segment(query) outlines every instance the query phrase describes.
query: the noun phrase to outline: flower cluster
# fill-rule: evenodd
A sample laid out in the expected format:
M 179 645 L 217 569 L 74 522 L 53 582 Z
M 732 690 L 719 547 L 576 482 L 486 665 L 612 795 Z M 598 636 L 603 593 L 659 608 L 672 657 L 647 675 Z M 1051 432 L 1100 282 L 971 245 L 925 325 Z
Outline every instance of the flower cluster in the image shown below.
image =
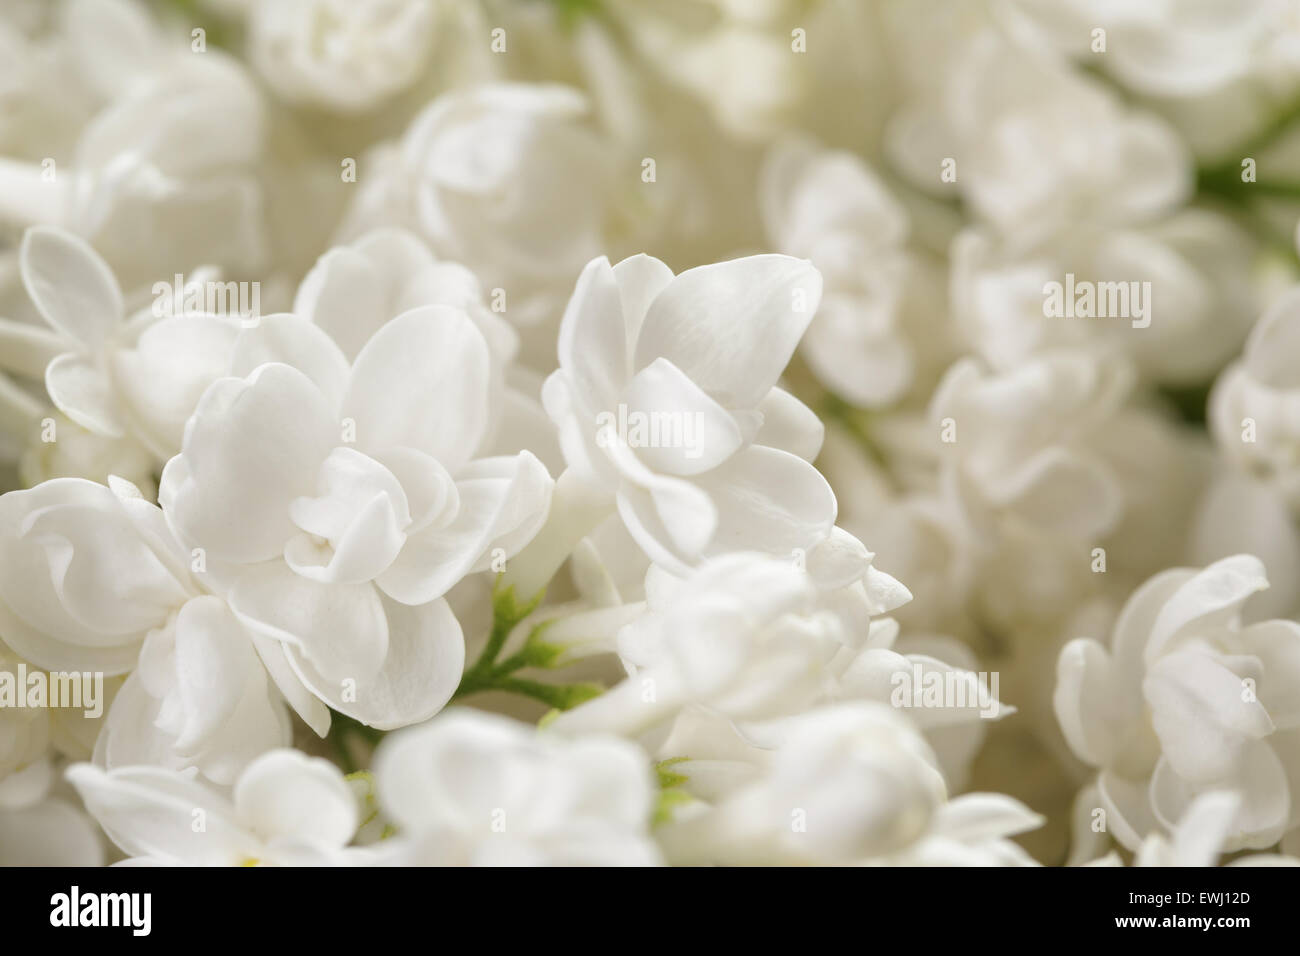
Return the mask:
M 1300 865 L 1300 163 L 1300 24 L 1282 3 L 1104 5 L 1087 0 L 770 0 L 764 3 L 563 0 L 13 0 L 0 11 L 0 754 L 0 865 Z

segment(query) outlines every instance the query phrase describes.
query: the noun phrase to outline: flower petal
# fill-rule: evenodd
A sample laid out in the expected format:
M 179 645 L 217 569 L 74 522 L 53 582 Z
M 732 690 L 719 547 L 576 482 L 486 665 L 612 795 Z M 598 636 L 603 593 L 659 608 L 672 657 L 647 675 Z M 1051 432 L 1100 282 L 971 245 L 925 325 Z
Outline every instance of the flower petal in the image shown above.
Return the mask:
M 240 330 L 233 346 L 229 374 L 238 377 L 249 376 L 260 366 L 274 361 L 295 367 L 317 385 L 331 409 L 340 408 L 348 381 L 349 364 L 341 349 L 327 333 L 315 324 L 293 314 L 278 314 L 262 317 L 254 327 Z
M 236 821 L 231 803 L 206 789 L 189 776 L 155 767 L 127 767 L 107 772 L 88 764 L 76 764 L 68 769 L 67 776 L 107 835 L 127 854 L 196 865 L 232 865 L 259 855 L 259 842 Z M 195 830 L 195 811 L 203 811 L 203 829 Z
M 780 255 L 759 255 L 698 267 L 679 274 L 653 301 L 642 325 L 635 348 L 633 370 L 640 370 L 661 356 L 669 359 L 724 407 L 735 409 L 756 407 L 782 374 L 820 302 L 822 277 L 808 261 Z
M 486 341 L 471 319 L 462 311 L 445 306 L 426 306 L 408 312 L 384 325 L 356 356 L 342 414 L 355 422 L 359 447 L 376 451 L 395 446 L 410 446 L 433 456 L 453 475 L 472 457 L 488 431 L 490 357 Z
M 464 670 L 465 646 L 461 627 L 446 601 L 439 599 L 413 608 L 384 599 L 381 607 L 387 618 L 388 652 L 378 672 L 347 687 L 322 677 L 295 644 L 285 644 L 287 656 L 304 683 L 336 710 L 375 728 L 388 730 L 423 721 L 440 711 L 458 687 Z
M 661 357 L 636 374 L 626 389 L 627 435 L 618 436 L 630 444 L 639 458 L 653 471 L 680 476 L 690 476 L 715 468 L 738 450 L 742 443 L 741 431 L 732 416 L 669 361 Z M 606 428 L 621 427 L 615 412 L 607 412 Z
M 164 506 L 183 535 L 222 560 L 248 564 L 279 556 L 296 530 L 290 518 L 290 504 L 295 497 L 312 493 L 320 464 L 338 442 L 338 425 L 324 395 L 302 372 L 282 364 L 263 365 L 246 379 L 226 378 L 216 381 L 204 394 L 187 428 L 181 455 L 169 462 L 163 483 L 173 489 Z
M 73 353 L 64 353 L 50 362 L 45 371 L 45 385 L 51 400 L 56 407 L 75 422 L 93 433 L 117 439 L 125 434 L 126 424 L 111 381 L 101 368 L 91 360 Z
M 359 683 L 373 678 L 383 665 L 389 642 L 388 628 L 379 596 L 371 584 L 323 584 L 297 575 L 281 561 L 272 561 L 251 567 L 236 580 L 229 594 L 230 606 L 245 625 L 266 636 L 281 640 L 310 661 L 313 669 L 325 679 L 341 686 L 344 681 Z
M 544 466 L 528 451 L 517 456 L 477 460 L 455 482 L 460 506 L 453 521 L 444 527 L 433 527 L 409 536 L 400 554 L 376 582 L 392 598 L 405 604 L 421 604 L 442 596 L 468 573 L 485 569 L 493 549 L 501 548 L 501 557 L 511 558 L 539 531 L 546 518 L 554 485 Z
M 19 251 L 19 266 L 25 287 L 40 313 L 51 326 L 87 352 L 98 351 L 118 328 L 124 317 L 123 299 L 117 281 L 109 267 L 87 242 L 67 231 L 54 227 L 39 226 L 29 229 L 23 237 Z
M 337 767 L 323 759 L 310 757 L 294 750 L 274 750 L 250 763 L 234 787 L 233 796 L 236 814 L 240 822 L 264 841 L 286 837 L 326 847 L 342 847 L 350 841 L 358 826 L 357 803 Z

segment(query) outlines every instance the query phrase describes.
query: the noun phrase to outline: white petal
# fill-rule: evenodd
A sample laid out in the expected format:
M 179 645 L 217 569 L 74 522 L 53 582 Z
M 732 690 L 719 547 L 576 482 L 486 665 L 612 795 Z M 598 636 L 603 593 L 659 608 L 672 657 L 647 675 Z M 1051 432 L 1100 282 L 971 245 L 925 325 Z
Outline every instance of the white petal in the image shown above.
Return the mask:
M 177 470 L 169 483 L 174 489 L 167 511 L 183 535 L 220 559 L 247 564 L 280 556 L 286 543 L 296 532 L 289 515 L 290 501 L 313 490 L 319 466 L 340 438 L 339 426 L 322 392 L 302 373 L 284 364 L 263 365 L 246 379 L 227 378 L 217 381 L 205 392 L 186 431 L 182 454 L 168 464 L 167 471 Z
M 318 736 L 323 737 L 328 733 L 331 721 L 330 709 L 304 685 L 290 664 L 284 644 L 278 640 L 250 631 L 249 635 L 263 663 L 279 691 L 295 712 Z
M 1274 726 L 1262 704 L 1247 692 L 1240 677 L 1217 660 L 1203 653 L 1191 651 L 1164 656 L 1151 666 L 1143 683 L 1143 691 L 1151 711 L 1151 721 L 1165 756 L 1179 776 L 1195 783 L 1217 780 L 1229 775 L 1249 744 L 1272 733 Z
M 387 599 L 382 602 L 388 630 L 388 652 L 378 673 L 345 688 L 340 682 L 327 680 L 316 671 L 295 645 L 285 644 L 290 661 L 305 684 L 335 709 L 377 729 L 388 730 L 424 721 L 442 709 L 459 685 L 464 669 L 465 647 L 461 628 L 446 601 L 440 599 L 412 608 Z
M 1113 720 L 1111 704 L 1112 695 L 1116 693 L 1111 679 L 1112 669 L 1109 655 L 1102 645 L 1090 638 L 1079 638 L 1071 641 L 1063 648 L 1058 659 L 1053 704 L 1057 720 L 1068 744 L 1076 756 L 1095 767 L 1105 766 L 1122 742 L 1119 735 L 1125 730 Z
M 393 446 L 413 447 L 437 459 L 452 475 L 473 456 L 487 432 L 490 356 L 485 339 L 473 322 L 461 311 L 444 306 L 429 306 L 410 311 L 386 324 L 364 347 L 355 361 L 342 415 L 355 421 L 358 446 L 377 451 Z
M 244 697 L 252 669 L 261 667 L 249 639 L 233 614 L 222 599 L 207 595 L 190 600 L 179 610 L 175 626 L 175 660 L 178 697 L 185 714 L 183 729 L 176 741 L 177 750 L 192 752 L 230 721 Z
M 937 811 L 933 826 L 947 836 L 968 842 L 1007 837 L 1038 828 L 1046 821 L 1044 817 L 1032 811 L 1017 800 L 1001 794 L 991 793 L 969 793 L 952 799 Z
M 643 368 L 661 356 L 669 359 L 716 400 L 728 408 L 739 409 L 756 407 L 783 371 L 818 306 L 822 286 L 821 275 L 806 261 L 778 255 L 759 255 L 695 268 L 679 274 L 655 299 L 647 313 L 636 344 L 633 369 Z
M 672 270 L 660 260 L 646 254 L 638 254 L 622 260 L 613 267 L 614 276 L 617 281 L 626 338 L 625 368 L 630 369 L 641 326 L 652 302 L 674 278 Z
M 1216 562 L 1198 573 L 1179 588 L 1160 611 L 1152 627 L 1145 652 L 1147 662 L 1167 651 L 1167 646 L 1182 636 L 1198 629 L 1211 632 L 1240 613 L 1241 607 L 1251 595 L 1269 587 L 1263 563 L 1251 555 L 1237 555 Z
M 51 361 L 45 371 L 45 384 L 51 400 L 57 408 L 78 424 L 96 434 L 113 438 L 121 437 L 125 433 L 126 425 L 112 383 L 102 369 L 91 360 L 72 353 L 65 353 Z
M 282 363 L 298 369 L 317 385 L 331 409 L 340 408 L 348 381 L 349 364 L 339 346 L 317 325 L 291 314 L 279 314 L 262 317 L 254 327 L 240 330 L 231 354 L 229 374 L 245 378 L 261 365 L 272 362 Z
M 1150 805 L 1149 794 L 1149 780 L 1133 781 L 1109 771 L 1103 771 L 1098 778 L 1098 792 L 1107 815 L 1107 825 L 1117 841 L 1128 850 L 1136 851 L 1148 834 L 1158 828 L 1158 822 Z
M 371 679 L 382 668 L 389 644 L 389 632 L 379 596 L 370 584 L 323 584 L 299 576 L 278 560 L 248 568 L 235 582 L 228 597 L 232 608 L 246 626 L 289 645 L 311 662 L 313 669 L 327 680 L 341 686 L 343 681 L 363 682 Z M 309 684 L 319 694 L 319 688 Z
M 236 783 L 233 794 L 236 813 L 241 823 L 265 841 L 286 837 L 324 846 L 342 847 L 349 842 L 357 829 L 358 817 L 356 801 L 337 768 L 326 760 L 309 757 L 294 750 L 276 750 L 263 755 L 249 765 Z
M 602 256 L 589 263 L 579 277 L 561 323 L 557 347 L 560 366 L 582 409 L 589 412 L 613 406 L 629 378 L 628 349 L 619 285 L 608 260 Z
M 25 287 L 42 315 L 50 325 L 88 352 L 97 351 L 119 327 L 124 315 L 122 295 L 115 277 L 99 255 L 81 238 L 58 228 L 41 226 L 29 229 L 25 234 L 19 248 L 19 263 Z
M 67 770 L 67 777 L 76 788 L 92 814 L 112 840 L 130 856 L 144 856 L 197 865 L 233 865 L 259 855 L 258 841 L 237 823 L 231 804 L 181 773 L 150 767 L 132 767 L 106 772 L 88 764 L 77 764 Z M 203 811 L 204 828 L 198 831 L 193 825 L 198 811 Z
M 531 453 L 523 452 L 512 458 L 479 459 L 466 469 L 455 483 L 460 506 L 453 521 L 444 527 L 433 527 L 409 536 L 403 549 L 391 566 L 376 580 L 382 590 L 393 599 L 408 604 L 421 604 L 442 596 L 470 571 L 485 570 L 494 549 L 501 548 L 501 557 L 511 558 L 539 531 L 545 521 L 554 484 L 543 466 Z
M 345 356 L 354 358 L 370 338 L 392 315 L 386 315 L 386 291 L 378 281 L 374 263 L 353 249 L 341 246 L 323 254 L 299 286 L 293 305 L 293 312 L 317 325 L 338 344 Z
M 1235 651 L 1258 658 L 1262 666 L 1263 677 L 1258 683 L 1257 691 L 1261 701 L 1276 725 L 1289 728 L 1300 725 L 1300 624 L 1290 620 L 1270 620 L 1247 627 L 1231 641 Z
M 731 415 L 666 359 L 657 359 L 633 377 L 624 394 L 629 434 L 622 437 L 632 445 L 638 458 L 651 470 L 678 476 L 691 476 L 715 468 L 738 450 L 742 443 L 741 431 Z M 638 423 L 645 431 L 637 435 Z
M 115 385 L 120 391 L 125 408 L 153 451 L 163 457 L 170 457 L 180 448 L 185 425 L 207 386 L 227 373 L 238 330 L 235 320 L 219 316 L 195 314 L 164 319 L 149 326 L 131 349 L 119 349 L 113 353 L 112 363 Z
M 762 424 L 753 439 L 753 443 L 783 450 L 811 462 L 816 458 L 821 449 L 825 433 L 824 425 L 814 412 L 801 401 L 782 388 L 777 387 L 770 390 L 763 399 L 758 409 L 762 416 Z
M 810 550 L 829 535 L 834 525 L 837 507 L 833 492 L 821 474 L 805 460 L 783 451 L 762 446 L 752 446 L 733 456 L 719 468 L 700 477 L 699 482 L 718 508 L 718 525 L 711 546 L 713 551 L 753 550 L 782 555 L 792 555 L 795 549 Z

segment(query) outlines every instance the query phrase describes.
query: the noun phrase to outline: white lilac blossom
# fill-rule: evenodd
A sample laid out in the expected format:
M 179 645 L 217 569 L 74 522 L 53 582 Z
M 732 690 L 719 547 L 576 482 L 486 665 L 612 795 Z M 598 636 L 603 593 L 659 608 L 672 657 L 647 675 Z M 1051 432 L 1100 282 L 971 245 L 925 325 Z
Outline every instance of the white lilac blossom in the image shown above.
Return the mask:
M 986 229 L 967 229 L 952 247 L 954 319 L 978 353 L 997 368 L 1012 370 L 1034 355 L 1064 347 L 1105 356 L 1129 356 L 1147 379 L 1175 386 L 1203 382 L 1239 349 L 1254 317 L 1255 292 L 1250 281 L 1250 264 L 1257 253 L 1251 238 L 1224 216 L 1205 209 L 1181 210 L 1154 223 L 1133 228 L 1088 227 L 1073 223 L 1065 233 L 1030 245 L 1004 241 Z M 1051 298 L 1056 288 L 1063 292 L 1060 303 Z M 1074 289 L 1073 302 L 1063 298 Z
M 164 460 L 178 449 L 184 425 L 205 387 L 225 372 L 241 320 L 237 316 L 190 313 L 156 315 L 151 308 L 128 316 L 121 287 L 105 262 L 84 240 L 56 227 L 34 227 L 24 234 L 19 256 L 21 274 L 28 293 L 48 329 L 10 321 L 0 323 L 0 339 L 5 345 L 4 368 L 42 380 L 53 404 L 76 423 L 102 438 L 119 439 L 127 437 Z
M 1219 466 L 1198 509 L 1193 557 L 1204 562 L 1243 550 L 1256 555 L 1265 562 L 1272 588 L 1257 601 L 1257 610 L 1270 616 L 1292 616 L 1300 607 L 1300 461 L 1295 454 L 1300 437 L 1300 419 L 1296 412 L 1300 386 L 1294 370 L 1294 357 L 1300 344 L 1300 300 L 1295 289 L 1278 297 L 1255 325 L 1240 357 L 1221 372 L 1208 398 L 1207 427 L 1219 451 Z
M 427 305 L 385 323 L 349 365 L 338 347 L 317 327 L 293 316 L 272 316 L 240 334 L 232 370 L 245 376 L 220 378 L 204 394 L 187 427 L 182 450 L 164 470 L 159 499 L 183 538 L 205 556 L 225 579 L 232 610 L 254 631 L 280 642 L 296 674 L 320 699 L 366 723 L 388 729 L 429 717 L 444 705 L 458 684 L 465 652 L 461 628 L 443 596 L 463 577 L 514 555 L 536 532 L 546 515 L 552 486 L 547 469 L 531 454 L 478 457 L 488 432 L 491 356 L 484 336 L 462 310 Z
M 709 557 L 731 551 L 762 550 L 788 557 L 807 554 L 810 571 L 835 584 L 846 584 L 867 571 L 868 553 L 857 540 L 835 528 L 836 504 L 833 491 L 811 463 L 822 443 L 822 425 L 810 409 L 776 383 L 818 305 L 822 286 L 820 274 L 806 261 L 779 255 L 756 256 L 701 267 L 676 275 L 657 259 L 641 255 L 612 266 L 604 257 L 592 261 L 580 276 L 561 325 L 558 348 L 560 367 L 546 382 L 542 399 L 559 432 L 571 482 L 580 483 L 585 522 L 616 508 L 628 531 L 653 562 L 679 573 Z M 550 529 L 559 541 L 580 525 L 561 526 L 571 516 L 560 503 Z M 528 580 L 530 567 L 525 561 L 523 596 L 546 580 Z
M 995 794 L 972 793 L 950 799 L 928 746 L 908 721 L 884 705 L 857 703 L 815 709 L 786 724 L 780 743 L 767 760 L 709 806 L 688 806 L 661 834 L 670 860 L 676 863 L 975 866 L 1030 865 L 1034 863 L 1009 837 L 1041 825 L 1042 819 L 1015 800 Z M 674 764 L 674 770 L 689 779 L 692 763 Z
M 374 106 L 412 84 L 424 65 L 431 47 L 435 8 L 434 0 L 383 0 L 379 3 L 359 4 L 341 0 L 291 0 L 281 3 L 251 5 L 248 20 L 250 58 L 273 89 L 288 102 L 345 111 L 360 111 Z
M 555 731 L 586 732 L 601 728 L 635 735 L 672 719 L 683 707 L 699 704 L 742 722 L 786 715 L 802 710 L 835 679 L 838 669 L 833 662 L 841 648 L 866 640 L 869 616 L 889 611 L 911 597 L 895 580 L 875 570 L 838 593 L 823 598 L 812 574 L 792 563 L 760 555 L 737 553 L 707 563 L 683 582 L 652 570 L 653 581 L 647 581 L 648 612 L 625 625 L 617 635 L 616 649 L 628 668 L 628 678 L 599 697 L 557 717 L 551 725 Z
M 289 671 L 278 645 L 266 640 L 260 649 L 223 600 L 211 594 L 212 579 L 197 569 L 192 553 L 176 540 L 161 510 L 122 479 L 111 479 L 111 488 L 80 479 L 59 479 L 0 497 L 0 620 L 6 642 L 39 667 L 54 671 L 93 671 L 111 675 L 130 673 L 105 717 L 95 745 L 97 758 L 108 765 L 154 762 L 167 767 L 197 767 L 210 778 L 226 784 L 252 756 L 289 742 L 289 725 L 280 691 L 267 674 L 268 666 L 278 673 L 276 679 L 307 722 L 323 733 L 330 716 Z
M 969 529 L 969 539 L 982 558 L 975 573 L 982 609 L 1012 635 L 1026 627 L 1034 634 L 1103 587 L 1113 591 L 1123 581 L 1130 586 L 1177 559 L 1184 540 L 1166 525 L 1192 508 L 1200 488 L 1194 468 L 1199 458 L 1162 414 L 1131 401 L 1132 367 L 1123 361 L 1105 361 L 1088 352 L 1054 350 L 1025 361 L 1006 374 L 996 374 L 971 357 L 953 364 L 931 398 L 929 427 L 941 455 L 938 487 Z M 1158 533 L 1164 550 L 1131 543 Z M 1105 576 L 1097 571 L 1098 547 L 1106 557 Z
M 85 104 L 71 115 L 85 116 L 70 143 L 45 141 L 44 150 L 22 162 L 0 162 L 0 220 L 10 229 L 38 224 L 59 225 L 89 239 L 130 286 L 210 264 L 237 271 L 260 268 L 266 252 L 261 193 L 256 165 L 262 159 L 267 133 L 264 103 L 248 72 L 237 59 L 218 49 L 195 50 L 191 38 L 163 28 L 137 0 L 72 0 L 56 5 L 49 45 L 61 58 L 56 83 L 80 91 Z
M 948 102 L 947 123 L 963 145 L 956 182 L 976 215 L 1003 234 L 1025 240 L 1046 236 L 1079 220 L 1116 226 L 1147 222 L 1177 207 L 1192 190 L 1189 152 L 1169 125 L 1153 114 L 1130 109 L 1104 87 L 1040 55 L 1011 55 L 1004 39 L 984 33 L 973 40 L 952 72 L 953 93 Z
M 385 813 L 398 829 L 391 846 L 384 848 L 404 861 L 422 865 L 565 865 L 570 866 L 655 865 L 660 855 L 649 833 L 655 793 L 648 755 L 634 745 L 612 737 L 593 736 L 567 740 L 499 716 L 453 709 L 418 728 L 407 729 L 387 740 L 376 757 L 375 783 Z
M 289 750 L 272 750 L 247 766 L 228 794 L 202 784 L 191 775 L 151 766 L 129 766 L 106 772 L 90 764 L 76 764 L 66 772 L 91 814 L 133 865 L 270 866 L 346 865 L 365 861 L 365 851 L 347 848 L 359 825 L 359 806 L 339 770 L 330 762 Z
M 910 345 L 897 325 L 908 263 L 904 247 L 908 226 L 907 215 L 872 170 L 852 153 L 824 150 L 806 142 L 792 141 L 773 149 L 766 162 L 761 195 L 767 231 L 779 251 L 810 259 L 822 275 L 824 286 L 820 308 L 800 347 L 812 366 L 833 391 L 855 404 L 869 406 L 889 404 L 909 386 L 915 363 Z
M 1249 475 L 1270 488 L 1294 515 L 1300 516 L 1300 462 L 1295 453 L 1300 440 L 1300 380 L 1294 359 L 1300 350 L 1300 293 L 1293 289 L 1276 300 L 1254 326 L 1240 358 L 1225 369 L 1216 382 L 1209 401 L 1208 424 L 1223 456 L 1239 471 Z
M 524 326 L 553 316 L 582 266 L 600 251 L 608 167 L 601 157 L 609 147 L 584 121 L 589 107 L 579 91 L 556 85 L 491 84 L 442 95 L 412 121 L 397 146 L 383 149 L 372 161 L 383 170 L 358 196 L 345 219 L 342 238 L 349 239 L 380 225 L 410 226 L 427 239 L 438 256 L 469 266 L 487 289 L 502 289 L 510 302 L 507 318 Z
M 1098 769 L 1097 794 L 1107 818 L 1107 831 L 1122 845 L 1133 851 L 1152 833 L 1171 829 L 1198 795 L 1218 789 L 1239 793 L 1242 800 L 1222 840 L 1225 851 L 1269 848 L 1297 825 L 1295 704 L 1300 625 L 1284 619 L 1242 624 L 1242 607 L 1253 594 L 1268 587 L 1262 564 L 1254 557 L 1239 554 L 1201 570 L 1175 569 L 1153 577 L 1126 602 L 1107 646 L 1092 638 L 1076 638 L 1061 651 L 1055 697 L 1056 712 L 1067 741 L 1078 758 Z

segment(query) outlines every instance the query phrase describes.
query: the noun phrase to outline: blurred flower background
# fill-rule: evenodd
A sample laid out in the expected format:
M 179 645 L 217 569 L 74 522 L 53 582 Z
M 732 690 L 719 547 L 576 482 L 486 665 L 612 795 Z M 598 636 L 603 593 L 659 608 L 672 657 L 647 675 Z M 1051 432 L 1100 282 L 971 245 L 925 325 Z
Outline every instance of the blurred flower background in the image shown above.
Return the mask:
M 140 856 L 172 863 L 810 863 L 989 864 L 1297 862 L 1300 823 L 1300 2 L 1263 0 L 6 0 L 0 27 L 0 490 L 0 673 L 75 673 L 102 686 L 102 711 L 29 701 L 26 684 L 0 685 L 0 863 L 96 863 Z M 637 435 L 638 417 L 676 431 L 664 441 Z

